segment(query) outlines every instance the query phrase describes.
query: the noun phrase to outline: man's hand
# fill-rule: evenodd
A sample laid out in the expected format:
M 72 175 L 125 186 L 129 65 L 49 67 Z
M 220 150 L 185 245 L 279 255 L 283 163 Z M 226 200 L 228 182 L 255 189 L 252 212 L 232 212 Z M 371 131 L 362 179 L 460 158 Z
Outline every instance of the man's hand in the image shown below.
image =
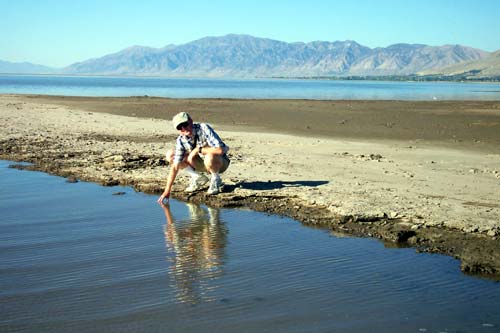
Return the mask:
M 167 204 L 170 196 L 170 193 L 168 192 L 163 192 L 161 196 L 158 198 L 157 202 L 161 205 L 163 205 L 166 198 L 166 200 Z

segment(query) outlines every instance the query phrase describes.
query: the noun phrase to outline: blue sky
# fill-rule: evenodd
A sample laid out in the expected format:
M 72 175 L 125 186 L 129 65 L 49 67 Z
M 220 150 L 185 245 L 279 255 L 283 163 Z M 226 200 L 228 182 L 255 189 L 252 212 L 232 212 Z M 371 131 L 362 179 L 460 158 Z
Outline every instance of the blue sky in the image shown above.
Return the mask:
M 97 57 L 116 52 L 133 45 L 160 47 L 170 44 L 182 44 L 207 36 L 221 36 L 231 33 L 246 34 L 289 42 L 352 40 L 369 47 L 384 47 L 397 43 L 417 43 L 433 45 L 459 44 L 491 51 L 500 50 L 500 0 L 287 0 L 256 0 L 252 1 L 232 0 L 183 1 L 157 0 L 0 0 L 0 60 L 19 62 L 25 61 L 55 67 L 63 67 L 75 62 Z

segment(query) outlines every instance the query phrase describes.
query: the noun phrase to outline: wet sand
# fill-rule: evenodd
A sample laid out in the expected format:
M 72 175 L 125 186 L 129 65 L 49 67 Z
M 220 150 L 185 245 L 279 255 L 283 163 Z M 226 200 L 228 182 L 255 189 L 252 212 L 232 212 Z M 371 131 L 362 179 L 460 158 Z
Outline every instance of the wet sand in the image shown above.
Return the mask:
M 130 185 L 141 191 L 159 194 L 163 189 L 168 171 L 164 158 L 165 149 L 173 146 L 176 133 L 169 120 L 178 111 L 188 111 L 196 121 L 210 122 L 230 148 L 231 166 L 224 175 L 225 192 L 217 196 L 207 196 L 203 191 L 189 195 L 181 191 L 186 184 L 179 178 L 173 196 L 182 200 L 222 207 L 244 207 L 289 216 L 308 224 L 327 226 L 334 232 L 381 238 L 389 246 L 413 246 L 419 251 L 443 253 L 459 258 L 463 272 L 486 275 L 497 279 L 500 274 L 500 102 L 454 101 L 411 102 L 405 101 L 232 100 L 228 99 L 171 99 L 146 97 L 104 98 L 0 95 L 0 159 L 34 162 L 31 168 L 76 179 L 93 181 L 106 185 Z
M 434 101 L 430 102 L 410 101 L 369 101 L 339 100 L 330 101 L 310 100 L 252 100 L 230 99 L 175 99 L 148 97 L 116 98 L 101 98 L 40 96 L 28 96 L 30 101 L 37 103 L 49 103 L 96 112 L 103 112 L 118 115 L 169 120 L 180 110 L 186 111 L 200 122 L 208 122 L 233 131 L 279 133 L 310 137 L 367 140 L 391 140 L 426 143 L 449 146 L 453 148 L 479 150 L 496 153 L 500 153 L 500 102 L 462 101 Z

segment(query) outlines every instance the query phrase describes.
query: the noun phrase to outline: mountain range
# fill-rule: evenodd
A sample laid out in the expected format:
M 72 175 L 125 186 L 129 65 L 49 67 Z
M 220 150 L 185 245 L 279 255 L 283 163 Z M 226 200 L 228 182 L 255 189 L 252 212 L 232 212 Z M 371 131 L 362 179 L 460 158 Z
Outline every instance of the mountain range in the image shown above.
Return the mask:
M 154 75 L 176 77 L 305 77 L 328 76 L 362 76 L 405 75 L 421 73 L 439 73 L 441 69 L 466 63 L 470 65 L 477 61 L 484 61 L 492 53 L 478 49 L 459 45 L 430 46 L 421 44 L 397 44 L 386 47 L 369 48 L 354 41 L 341 41 L 329 42 L 325 41 L 288 43 L 281 41 L 244 35 L 231 34 L 219 37 L 207 37 L 181 45 L 168 45 L 162 48 L 135 46 L 98 58 L 76 63 L 61 69 L 50 69 L 54 72 L 65 74 L 94 75 L 136 75 L 149 76 Z M 0 72 L 5 72 L 5 68 L 0 64 Z
M 27 74 L 51 74 L 59 71 L 47 66 L 39 65 L 27 62 L 17 63 L 9 62 L 0 60 L 0 73 L 4 73 Z
M 425 71 L 420 73 L 424 75 L 427 74 L 435 74 L 448 76 L 465 74 L 476 77 L 496 77 L 500 76 L 500 50 L 490 54 L 488 57 L 479 60 L 463 62 L 439 69 L 439 70 L 432 72 Z

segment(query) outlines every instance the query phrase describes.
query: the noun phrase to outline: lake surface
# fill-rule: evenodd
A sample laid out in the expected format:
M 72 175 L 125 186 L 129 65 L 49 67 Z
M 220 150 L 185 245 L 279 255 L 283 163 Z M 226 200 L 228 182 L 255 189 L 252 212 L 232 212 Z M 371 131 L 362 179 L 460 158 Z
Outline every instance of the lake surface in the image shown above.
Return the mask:
M 232 98 L 255 99 L 315 99 L 334 100 L 345 99 L 410 100 L 500 100 L 500 84 L 488 83 L 424 82 L 347 81 L 321 80 L 249 79 L 245 80 L 229 79 L 188 79 L 133 77 L 100 77 L 58 76 L 0 75 L 0 93 L 34 94 L 78 96 L 109 96 L 113 97 L 136 96 L 152 96 L 176 98 Z
M 0 332 L 360 332 L 498 332 L 500 328 L 500 283 L 463 275 L 456 260 L 442 255 L 418 254 L 412 249 L 384 248 L 383 243 L 370 239 L 336 237 L 326 230 L 309 228 L 293 220 L 244 210 L 216 209 L 171 201 L 169 210 L 156 204 L 156 197 L 120 187 L 103 187 L 90 183 L 68 184 L 65 179 L 41 173 L 9 169 L 7 160 L 0 162 Z M 112 195 L 121 190 L 126 195 Z

